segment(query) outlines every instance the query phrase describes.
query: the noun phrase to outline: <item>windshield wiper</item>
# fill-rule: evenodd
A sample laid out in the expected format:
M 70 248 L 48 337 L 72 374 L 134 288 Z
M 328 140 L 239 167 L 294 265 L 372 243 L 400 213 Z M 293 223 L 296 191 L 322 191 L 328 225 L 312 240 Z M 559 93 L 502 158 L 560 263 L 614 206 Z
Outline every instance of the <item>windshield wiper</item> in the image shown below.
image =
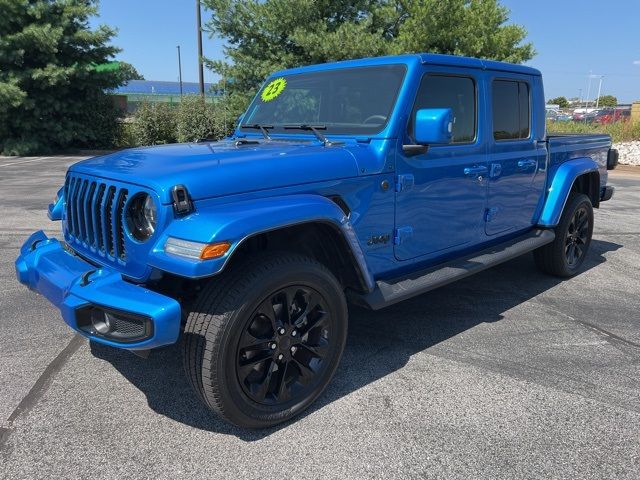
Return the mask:
M 337 142 L 333 142 L 326 138 L 319 130 L 325 130 L 327 129 L 326 125 L 320 125 L 298 124 L 293 124 L 291 125 L 284 125 L 283 129 L 294 129 L 311 131 L 317 138 L 320 141 L 326 146 L 330 146 L 339 143 Z
M 252 129 L 259 129 L 263 135 L 266 140 L 271 140 L 271 137 L 269 135 L 268 129 L 270 129 L 274 128 L 273 125 L 250 124 L 244 124 L 246 125 L 241 125 L 241 128 Z

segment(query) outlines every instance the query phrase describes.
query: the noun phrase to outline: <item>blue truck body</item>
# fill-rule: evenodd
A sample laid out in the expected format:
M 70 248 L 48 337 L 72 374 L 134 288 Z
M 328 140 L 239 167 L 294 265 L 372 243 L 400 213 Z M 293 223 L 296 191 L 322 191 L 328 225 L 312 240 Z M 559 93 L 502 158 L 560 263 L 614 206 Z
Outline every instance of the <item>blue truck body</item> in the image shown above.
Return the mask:
M 382 285 L 489 249 L 529 234 L 536 238 L 557 225 L 571 191 L 587 194 L 595 208 L 613 194 L 607 183 L 607 169 L 615 166 L 609 136 L 597 135 L 547 136 L 545 129 L 545 105 L 541 73 L 529 67 L 461 57 L 425 54 L 357 60 L 297 68 L 274 73 L 264 84 L 296 76 L 390 65 L 402 67 L 402 79 L 390 112 L 376 133 L 325 133 L 331 142 L 326 142 L 307 129 L 272 131 L 268 140 L 258 129 L 238 127 L 230 137 L 217 142 L 203 142 L 130 149 L 82 161 L 72 166 L 56 201 L 49 208 L 50 219 L 62 221 L 63 242 L 36 231 L 25 243 L 16 262 L 18 279 L 56 304 L 69 326 L 94 341 L 131 350 L 145 350 L 176 342 L 182 325 L 181 296 L 163 286 L 165 280 L 215 281 L 250 241 L 258 237 L 314 224 L 314 242 L 331 243 L 341 257 L 350 299 L 377 308 L 396 302 L 384 296 Z M 476 112 L 473 137 L 459 143 L 420 145 L 413 142 L 407 128 L 422 80 L 428 75 L 470 79 L 474 88 Z M 491 97 L 494 81 L 510 81 L 529 94 L 529 134 L 511 141 L 496 140 L 492 112 L 500 100 Z M 92 328 L 88 307 L 98 307 L 141 319 L 143 335 L 132 341 L 109 337 Z M 131 200 L 145 194 L 156 205 L 154 234 L 146 241 L 136 240 L 128 229 L 126 217 Z M 206 260 L 177 255 L 166 248 L 171 238 L 184 250 L 196 245 L 228 244 L 223 254 Z M 188 206 L 183 213 L 176 209 L 175 186 L 183 186 Z

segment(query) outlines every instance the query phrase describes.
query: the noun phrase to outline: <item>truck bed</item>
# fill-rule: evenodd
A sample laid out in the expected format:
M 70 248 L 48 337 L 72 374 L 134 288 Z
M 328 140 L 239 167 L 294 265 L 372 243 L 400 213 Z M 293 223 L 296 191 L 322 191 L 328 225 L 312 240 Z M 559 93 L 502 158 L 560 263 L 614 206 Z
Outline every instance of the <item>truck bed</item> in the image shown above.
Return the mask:
M 563 163 L 571 159 L 588 157 L 593 159 L 598 165 L 600 176 L 601 186 L 605 186 L 607 179 L 607 156 L 612 143 L 610 135 L 600 134 L 554 134 L 547 136 L 547 141 L 549 153 L 549 178 L 553 178 L 556 169 Z

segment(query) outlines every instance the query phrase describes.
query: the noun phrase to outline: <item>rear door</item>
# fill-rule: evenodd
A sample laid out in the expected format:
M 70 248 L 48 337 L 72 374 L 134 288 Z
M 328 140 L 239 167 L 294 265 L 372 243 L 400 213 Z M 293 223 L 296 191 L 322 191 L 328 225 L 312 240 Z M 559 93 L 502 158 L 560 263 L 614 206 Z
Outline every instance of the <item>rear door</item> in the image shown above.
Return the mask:
M 484 94 L 483 71 L 475 69 L 437 67 L 430 65 L 423 75 L 409 119 L 413 119 L 417 110 L 425 108 L 451 108 L 454 116 L 453 133 L 453 144 L 440 146 L 431 145 L 425 153 L 412 155 L 400 149 L 396 166 L 397 172 L 395 255 L 400 261 L 426 256 L 425 259 L 445 255 L 449 252 L 468 247 L 484 239 L 483 223 L 487 186 L 486 176 L 487 172 L 485 134 L 478 119 L 484 115 Z M 413 143 L 413 128 L 410 120 L 404 143 Z
M 532 225 L 535 213 L 544 188 L 546 160 L 546 144 L 539 140 L 545 132 L 536 132 L 534 126 L 540 122 L 533 122 L 532 97 L 537 84 L 533 77 L 525 75 L 511 75 L 505 79 L 497 72 L 489 75 L 488 82 L 489 104 L 492 108 L 489 116 L 492 127 L 489 142 L 489 165 L 487 210 L 485 216 L 485 231 L 488 236 L 526 229 Z

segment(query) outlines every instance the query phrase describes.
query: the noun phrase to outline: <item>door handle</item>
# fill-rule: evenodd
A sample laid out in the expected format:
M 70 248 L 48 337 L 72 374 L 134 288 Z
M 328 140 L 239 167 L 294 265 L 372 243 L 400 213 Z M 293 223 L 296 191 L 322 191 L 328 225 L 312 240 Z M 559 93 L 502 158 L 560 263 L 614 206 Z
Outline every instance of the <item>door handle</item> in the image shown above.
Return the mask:
M 482 175 L 488 172 L 488 168 L 485 166 L 476 166 L 472 167 L 465 167 L 464 170 L 464 174 L 465 176 L 469 176 L 473 175 L 475 176 Z
M 522 169 L 526 169 L 537 166 L 537 160 L 533 159 L 525 159 L 527 160 L 522 160 L 518 161 L 518 168 Z

